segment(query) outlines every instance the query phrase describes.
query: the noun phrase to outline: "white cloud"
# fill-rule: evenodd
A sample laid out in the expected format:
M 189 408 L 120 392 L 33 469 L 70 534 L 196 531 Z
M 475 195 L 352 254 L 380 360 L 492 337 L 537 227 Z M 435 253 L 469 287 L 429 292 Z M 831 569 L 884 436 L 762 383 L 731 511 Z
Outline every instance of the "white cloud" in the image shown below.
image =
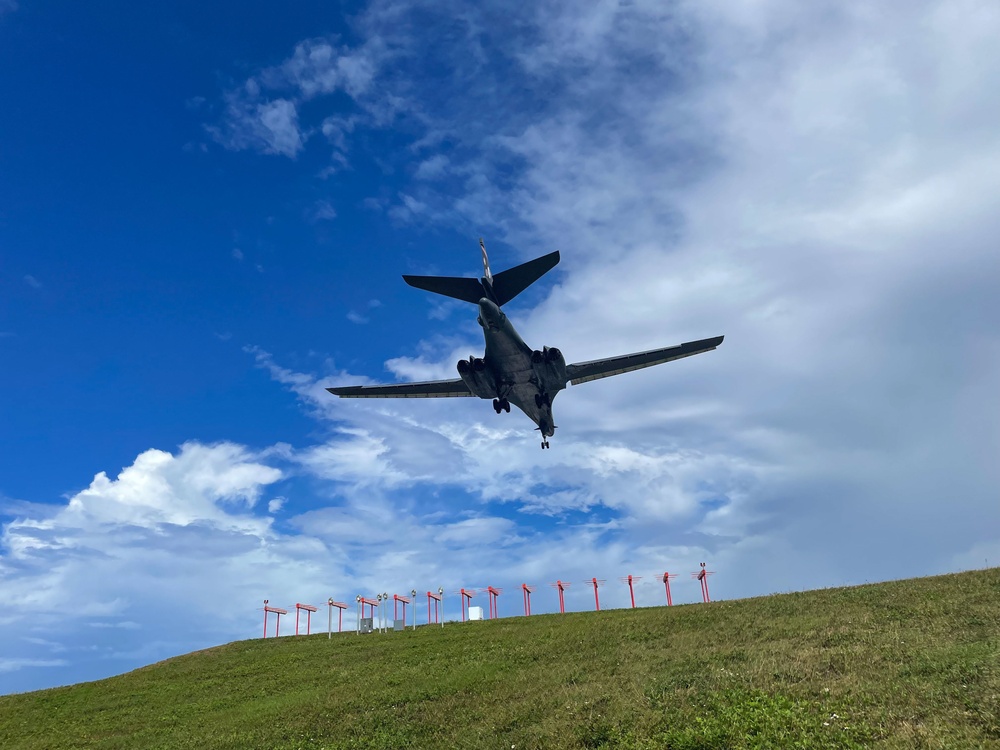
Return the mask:
M 300 130 L 296 103 L 284 97 L 262 102 L 258 101 L 259 87 L 251 79 L 242 91 L 231 92 L 227 95 L 226 120 L 222 126 L 207 126 L 207 131 L 222 145 L 231 150 L 251 149 L 266 154 L 282 155 L 293 159 L 301 151 L 308 136 Z
M 24 276 L 24 282 L 31 287 L 35 289 L 40 289 L 42 286 L 41 282 L 39 281 L 33 276 L 29 274 Z
M 243 261 L 245 257 L 243 251 L 239 248 L 233 248 L 232 253 L 232 257 L 238 261 Z
M 442 154 L 437 154 L 421 162 L 415 171 L 414 176 L 416 179 L 427 180 L 438 178 L 444 174 L 449 163 L 448 158 Z
M 392 56 L 376 36 L 354 50 L 325 39 L 306 40 L 297 45 L 291 56 L 279 65 L 263 69 L 240 85 L 225 93 L 226 111 L 222 124 L 207 126 L 207 130 L 225 147 L 235 150 L 248 149 L 295 158 L 312 132 L 299 127 L 299 107 L 309 100 L 341 92 L 351 98 L 359 112 L 351 114 L 334 114 L 327 117 L 319 128 L 334 147 L 333 164 L 325 171 L 324 176 L 346 166 L 347 136 L 359 122 L 382 126 L 390 122 L 399 108 L 397 98 L 373 86 L 377 72 Z M 281 94 L 275 98 L 267 100 L 266 93 Z
M 365 95 L 372 84 L 377 65 L 374 55 L 375 45 L 371 44 L 356 50 L 350 50 L 345 47 L 337 48 L 327 39 L 314 39 L 305 41 L 297 45 L 291 57 L 277 67 L 268 69 L 262 73 L 262 79 L 272 88 L 293 87 L 303 99 L 311 99 L 321 95 L 343 91 L 356 100 Z
M 337 213 L 329 201 L 324 200 L 320 200 L 313 206 L 312 217 L 314 221 L 330 221 L 336 218 Z
M 268 512 L 272 514 L 278 513 L 282 509 L 288 500 L 284 497 L 279 496 L 270 500 L 268 504 Z
M 52 667 L 66 666 L 69 663 L 63 659 L 41 659 L 19 658 L 10 658 L 0 657 L 0 673 L 12 672 L 27 668 Z

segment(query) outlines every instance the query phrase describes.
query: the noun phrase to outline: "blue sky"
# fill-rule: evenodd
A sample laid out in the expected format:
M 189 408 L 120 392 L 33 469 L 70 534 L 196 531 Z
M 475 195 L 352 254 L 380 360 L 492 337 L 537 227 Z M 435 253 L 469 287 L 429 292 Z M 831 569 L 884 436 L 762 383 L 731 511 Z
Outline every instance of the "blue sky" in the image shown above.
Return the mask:
M 998 320 L 1000 138 L 997 134 L 1000 10 L 985 1 L 901 3 L 875 9 L 827 2 L 543 3 L 514 16 L 503 5 L 384 0 L 359 4 L 103 4 L 98 8 L 0 0 L 0 524 L 0 692 L 22 691 L 111 675 L 195 648 L 258 635 L 261 599 L 283 606 L 392 590 L 502 586 L 501 613 L 517 611 L 519 583 L 535 583 L 534 612 L 558 608 L 546 582 L 569 579 L 568 608 L 589 609 L 588 577 L 608 579 L 601 605 L 626 606 L 622 574 L 642 575 L 638 603 L 660 603 L 659 571 L 676 569 L 675 602 L 695 602 L 700 590 L 686 575 L 708 560 L 714 595 L 728 598 L 966 569 L 1000 561 L 998 487 L 1000 344 Z M 327 385 L 454 376 L 455 361 L 483 350 L 473 308 L 406 287 L 400 273 L 478 274 L 478 237 L 484 236 L 495 271 L 558 248 L 562 264 L 507 309 L 529 345 L 557 345 L 572 362 L 726 334 L 722 349 L 696 358 L 567 390 L 555 406 L 559 431 L 543 453 L 528 420 L 474 400 L 358 402 L 333 399 Z

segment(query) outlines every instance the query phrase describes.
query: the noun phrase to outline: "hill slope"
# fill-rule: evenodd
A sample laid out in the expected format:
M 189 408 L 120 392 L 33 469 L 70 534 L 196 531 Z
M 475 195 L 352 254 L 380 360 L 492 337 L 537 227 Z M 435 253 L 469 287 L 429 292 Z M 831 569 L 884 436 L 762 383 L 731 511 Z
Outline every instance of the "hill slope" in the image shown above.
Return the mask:
M 352 634 L 243 641 L 180 657 L 103 681 L 0 698 L 0 748 L 200 748 L 590 748 L 943 747 L 1000 747 L 1000 569 L 702 605 L 521 617 L 362 637 Z

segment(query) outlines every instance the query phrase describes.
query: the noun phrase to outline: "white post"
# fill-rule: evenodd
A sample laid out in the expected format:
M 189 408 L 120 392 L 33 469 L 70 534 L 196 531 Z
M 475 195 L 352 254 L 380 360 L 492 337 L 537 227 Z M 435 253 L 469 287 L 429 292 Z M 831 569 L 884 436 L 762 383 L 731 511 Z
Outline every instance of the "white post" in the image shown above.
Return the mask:
M 333 601 L 332 597 L 328 599 L 328 639 L 332 639 L 332 617 Z
M 444 595 L 444 591 L 443 587 L 439 587 L 438 592 L 441 598 L 440 603 L 440 624 L 443 629 L 445 618 L 443 604 Z

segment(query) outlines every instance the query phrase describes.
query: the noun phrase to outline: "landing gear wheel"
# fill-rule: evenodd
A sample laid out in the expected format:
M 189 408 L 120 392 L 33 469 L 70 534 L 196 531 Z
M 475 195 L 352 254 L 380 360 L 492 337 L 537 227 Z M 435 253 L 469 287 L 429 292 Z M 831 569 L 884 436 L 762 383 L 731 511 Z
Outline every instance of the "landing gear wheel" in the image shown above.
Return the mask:
M 493 407 L 496 413 L 499 414 L 503 411 L 510 413 L 510 406 L 509 401 L 505 398 L 501 399 L 493 399 Z
M 493 399 L 493 407 L 496 413 L 500 414 L 502 407 L 500 401 L 497 399 Z
M 510 413 L 511 409 L 510 403 L 507 399 L 503 399 L 502 403 L 501 405 L 504 410 L 506 413 Z
M 548 441 L 546 440 L 545 440 L 541 442 L 541 448 L 544 449 L 548 449 L 550 446 Z

